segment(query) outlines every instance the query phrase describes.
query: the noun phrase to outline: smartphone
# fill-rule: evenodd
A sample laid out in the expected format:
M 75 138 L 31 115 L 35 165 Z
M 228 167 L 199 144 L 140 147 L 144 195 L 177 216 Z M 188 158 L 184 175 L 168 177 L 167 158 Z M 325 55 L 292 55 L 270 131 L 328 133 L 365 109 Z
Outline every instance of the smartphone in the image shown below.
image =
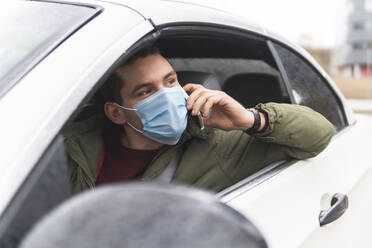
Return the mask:
M 189 112 L 188 113 L 191 118 L 196 122 L 201 130 L 205 129 L 204 128 L 204 123 L 202 115 L 200 111 L 199 112 L 196 116 L 193 116 L 191 113 L 192 109 L 187 111 Z M 189 96 L 183 89 L 184 95 L 186 100 L 187 100 Z

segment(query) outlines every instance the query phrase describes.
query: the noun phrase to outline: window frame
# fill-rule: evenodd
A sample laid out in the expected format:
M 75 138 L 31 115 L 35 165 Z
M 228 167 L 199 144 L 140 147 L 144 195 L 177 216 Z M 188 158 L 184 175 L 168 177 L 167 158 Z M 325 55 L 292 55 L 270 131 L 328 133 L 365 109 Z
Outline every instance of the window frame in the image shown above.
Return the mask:
M 95 93 L 102 87 L 105 82 L 120 64 L 133 54 L 144 46 L 149 44 L 153 44 L 161 37 L 165 37 L 169 35 L 174 35 L 181 34 L 184 32 L 205 31 L 210 33 L 217 30 L 225 35 L 234 34 L 244 38 L 260 39 L 260 41 L 265 42 L 279 73 L 282 78 L 283 84 L 289 96 L 290 96 L 291 92 L 288 88 L 283 77 L 283 73 L 281 73 L 278 62 L 267 43 L 270 40 L 266 36 L 250 31 L 234 27 L 224 25 L 200 23 L 172 23 L 160 26 L 157 26 L 155 30 L 145 35 L 120 56 L 120 58 L 108 68 L 102 77 L 96 82 L 94 87 L 89 91 L 74 112 L 67 121 L 67 123 L 77 118 L 85 106 L 90 105 L 89 101 L 94 98 Z M 237 193 L 240 194 L 240 189 L 244 187 L 244 191 L 249 190 L 269 179 L 296 162 L 297 160 L 292 159 L 290 160 L 278 161 L 268 165 L 263 169 L 249 176 L 237 183 L 217 193 L 216 196 L 221 199 L 229 198 L 233 196 Z
M 161 25 L 157 27 L 161 36 L 165 35 L 164 31 L 170 34 L 180 34 L 182 26 L 189 26 L 189 32 L 191 32 L 195 29 L 203 29 L 211 32 L 215 30 L 229 34 L 233 34 L 238 35 L 243 38 L 248 38 L 259 39 L 266 42 L 279 72 L 292 104 L 296 104 L 293 94 L 292 88 L 286 71 L 282 61 L 278 53 L 273 44 L 273 42 L 283 46 L 297 56 L 309 66 L 323 81 L 335 97 L 340 109 L 342 113 L 343 128 L 339 130 L 338 134 L 343 132 L 349 125 L 348 119 L 346 115 L 345 108 L 342 101 L 333 89 L 329 82 L 308 59 L 294 49 L 275 38 L 251 31 L 234 27 L 217 24 L 195 23 L 179 23 L 173 24 Z M 216 196 L 220 199 L 225 202 L 245 192 L 254 188 L 299 161 L 295 159 L 289 159 L 291 160 L 277 161 L 268 165 L 264 168 L 233 185 L 217 193 Z
M 204 23 L 167 23 L 169 24 L 157 26 L 155 30 L 149 34 L 146 35 L 139 40 L 122 55 L 119 60 L 112 64 L 103 77 L 96 83 L 94 87 L 86 96 L 69 120 L 76 118 L 80 111 L 82 106 L 90 100 L 98 89 L 102 86 L 105 81 L 109 76 L 117 67 L 117 66 L 145 44 L 153 43 L 161 37 L 165 37 L 168 35 L 172 35 L 183 34 L 183 32 L 188 32 L 192 33 L 196 30 L 210 32 L 210 33 L 216 30 L 225 34 L 233 34 L 238 35 L 243 38 L 248 38 L 259 39 L 266 43 L 276 65 L 292 103 L 295 103 L 289 80 L 281 60 L 271 42 L 276 42 L 290 50 L 311 66 L 321 77 L 326 82 L 328 82 L 308 60 L 291 48 L 277 40 L 255 32 L 234 27 L 223 25 Z M 217 197 L 223 200 L 236 197 L 236 194 L 240 194 L 243 192 L 240 189 L 244 188 L 244 191 L 249 190 L 271 178 L 299 160 L 292 159 L 290 160 L 278 161 L 266 166 L 265 168 L 257 172 L 216 194 Z M 344 107 L 338 96 L 328 84 L 328 86 L 342 106 L 343 114 L 345 115 Z

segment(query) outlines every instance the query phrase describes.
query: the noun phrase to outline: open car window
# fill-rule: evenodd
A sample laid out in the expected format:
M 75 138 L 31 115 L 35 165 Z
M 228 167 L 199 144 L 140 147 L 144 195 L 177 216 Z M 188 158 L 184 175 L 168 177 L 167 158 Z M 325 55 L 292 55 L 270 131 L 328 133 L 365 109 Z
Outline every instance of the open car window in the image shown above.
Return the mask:
M 220 83 L 221 89 L 241 103 L 246 108 L 254 107 L 258 102 L 267 102 L 271 101 L 276 102 L 288 102 L 289 100 L 288 94 L 285 88 L 278 70 L 263 60 L 246 58 L 217 58 L 170 58 L 169 60 L 176 71 L 201 71 L 210 73 L 216 76 L 219 83 Z
M 158 42 L 161 52 L 169 61 L 177 72 L 204 72 L 212 74 L 215 76 L 221 89 L 241 103 L 246 108 L 254 107 L 257 103 L 268 102 L 290 103 L 290 98 L 282 77 L 265 39 L 258 37 L 253 34 L 221 28 L 190 26 L 181 27 L 183 26 L 164 28 L 163 33 L 164 37 L 161 37 Z M 181 84 L 199 82 L 184 82 L 180 81 Z

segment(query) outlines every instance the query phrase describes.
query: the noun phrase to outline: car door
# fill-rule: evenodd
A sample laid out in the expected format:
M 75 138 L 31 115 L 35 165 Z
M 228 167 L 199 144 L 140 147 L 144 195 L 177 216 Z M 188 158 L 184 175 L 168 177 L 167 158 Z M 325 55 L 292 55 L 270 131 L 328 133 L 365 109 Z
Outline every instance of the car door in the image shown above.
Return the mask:
M 367 232 L 366 224 L 371 220 L 371 215 L 366 210 L 362 211 L 363 206 L 372 206 L 371 197 L 366 195 L 372 176 L 370 171 L 371 163 L 368 158 L 369 138 L 371 131 L 367 128 L 372 125 L 370 117 L 358 116 L 357 122 L 342 96 L 327 76 L 308 54 L 300 49 L 298 54 L 295 46 L 291 45 L 286 46 L 286 41 L 273 35 L 238 18 L 216 10 L 182 3 L 183 7 L 181 12 L 179 4 L 167 2 L 151 9 L 144 7 L 143 3 L 134 1 L 125 1 L 129 6 L 136 6 L 143 15 L 151 18 L 154 24 L 161 27 L 180 23 L 211 23 L 224 26 L 229 24 L 231 28 L 245 29 L 250 32 L 258 32 L 260 37 L 268 35 L 274 38 L 275 42 L 267 41 L 290 93 L 291 103 L 302 104 L 312 108 L 326 116 L 335 125 L 335 135 L 330 144 L 321 154 L 314 158 L 300 161 L 283 161 L 270 165 L 242 182 L 219 194 L 221 200 L 245 214 L 256 224 L 263 233 L 269 244 L 273 247 L 351 247 L 351 243 L 358 244 L 363 248 L 370 242 Z M 331 217 L 342 216 L 330 224 L 320 226 L 320 212 L 324 213 L 332 212 Z M 340 211 L 333 212 L 336 206 Z M 348 209 L 346 204 L 348 199 Z
M 367 193 L 371 185 L 372 174 L 371 169 L 372 164 L 369 155 L 372 119 L 367 116 L 357 116 L 357 121 L 353 122 L 346 118 L 342 98 L 337 94 L 329 83 L 313 65 L 297 52 L 290 48 L 281 44 L 269 41 L 270 46 L 292 95 L 293 103 L 309 106 L 326 116 L 335 126 L 335 135 L 327 148 L 318 156 L 307 160 L 295 161 L 282 166 L 271 172 L 269 168 L 248 180 L 247 184 L 228 194 L 221 194 L 223 201 L 247 215 L 260 229 L 271 247 L 368 247 L 372 240 L 368 232 L 368 225 L 372 219 L 372 215 L 368 209 L 372 204 L 372 197 Z M 328 224 L 320 222 L 320 214 L 330 217 L 339 217 Z
M 0 113 L 2 117 L 0 132 L 0 147 L 2 154 L 0 161 L 0 240 L 0 247 L 16 247 L 21 239 L 33 225 L 38 220 L 52 208 L 69 196 L 67 188 L 57 186 L 64 185 L 65 161 L 63 143 L 59 133 L 64 124 L 73 116 L 77 109 L 95 89 L 110 68 L 124 55 L 125 51 L 145 35 L 153 30 L 152 24 L 135 11 L 124 6 L 100 2 L 87 2 L 74 4 L 43 1 L 15 1 L 4 6 L 2 20 L 10 17 L 6 23 L 10 26 L 2 29 L 0 47 L 0 51 L 9 51 L 3 56 L 15 65 L 14 70 L 10 70 L 1 75 L 0 100 Z M 7 49 L 6 45 L 12 46 L 16 45 L 15 49 Z M 9 74 L 13 80 L 6 80 Z M 39 30 L 36 36 L 35 30 Z

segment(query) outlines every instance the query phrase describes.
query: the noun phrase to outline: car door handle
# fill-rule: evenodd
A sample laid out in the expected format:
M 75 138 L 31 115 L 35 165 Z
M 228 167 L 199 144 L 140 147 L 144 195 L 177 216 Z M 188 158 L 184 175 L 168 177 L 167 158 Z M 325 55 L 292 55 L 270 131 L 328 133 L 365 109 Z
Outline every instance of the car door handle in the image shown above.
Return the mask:
M 327 210 L 322 210 L 319 215 L 319 219 L 320 225 L 321 226 L 328 224 L 334 221 L 343 215 L 346 210 L 347 210 L 348 206 L 348 199 L 347 195 L 337 193 L 333 195 L 330 208 Z

